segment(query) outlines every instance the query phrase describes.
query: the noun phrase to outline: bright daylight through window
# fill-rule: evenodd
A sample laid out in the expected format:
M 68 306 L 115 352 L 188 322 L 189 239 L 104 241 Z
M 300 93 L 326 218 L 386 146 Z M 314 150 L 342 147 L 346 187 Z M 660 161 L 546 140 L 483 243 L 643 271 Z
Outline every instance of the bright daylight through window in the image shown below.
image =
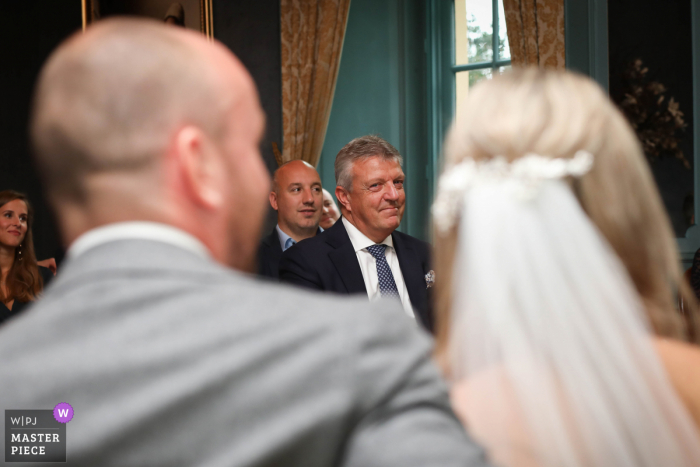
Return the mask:
M 483 79 L 489 79 L 496 73 L 501 73 L 510 68 L 510 52 L 504 14 L 503 0 L 455 0 L 454 7 L 455 55 L 452 70 L 455 74 L 456 104 L 456 115 L 460 114 L 461 105 L 472 86 Z

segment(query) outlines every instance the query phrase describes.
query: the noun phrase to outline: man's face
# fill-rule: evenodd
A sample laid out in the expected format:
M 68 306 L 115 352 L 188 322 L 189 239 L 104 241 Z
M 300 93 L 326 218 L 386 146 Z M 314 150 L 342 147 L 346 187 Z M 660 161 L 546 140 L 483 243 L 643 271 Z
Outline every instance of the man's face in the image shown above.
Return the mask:
M 324 189 L 323 192 L 323 206 L 321 219 L 320 221 L 320 225 L 324 230 L 329 228 L 339 219 L 340 215 L 338 211 L 337 207 L 330 193 Z
M 390 235 L 400 224 L 405 207 L 404 174 L 398 161 L 379 157 L 369 157 L 355 162 L 352 168 L 353 176 L 352 191 L 347 194 L 347 203 L 345 207 L 351 214 L 354 225 L 369 238 L 378 242 Z
M 259 150 L 260 143 L 264 130 L 264 116 L 251 80 L 249 84 L 250 92 L 243 92 L 239 101 L 229 117 L 228 128 L 222 144 L 222 149 L 227 162 L 229 186 L 226 207 L 231 242 L 230 249 L 231 260 L 228 264 L 241 270 L 252 271 L 255 263 L 255 254 L 267 208 L 266 200 L 270 187 L 270 179 Z
M 273 208 L 278 211 L 278 222 L 282 230 L 292 236 L 304 236 L 315 232 L 319 225 L 322 213 L 323 198 L 320 177 L 315 169 L 302 161 L 293 161 L 281 167 L 276 174 L 276 190 L 270 193 L 270 202 Z

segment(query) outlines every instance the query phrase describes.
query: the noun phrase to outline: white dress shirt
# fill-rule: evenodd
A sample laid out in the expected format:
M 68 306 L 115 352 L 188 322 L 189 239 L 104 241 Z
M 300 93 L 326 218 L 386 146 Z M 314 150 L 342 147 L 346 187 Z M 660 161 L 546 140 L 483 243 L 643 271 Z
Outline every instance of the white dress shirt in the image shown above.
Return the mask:
M 344 217 L 341 218 L 354 249 L 361 269 L 366 289 L 370 300 L 372 301 L 381 297 L 376 262 L 375 258 L 368 252 L 367 247 L 375 245 L 375 242 L 368 238 Z M 415 317 L 396 253 L 391 234 L 380 243 L 386 245 L 385 254 L 387 262 L 390 268 L 395 281 L 401 302 L 406 313 L 411 317 Z
M 67 257 L 73 258 L 97 246 L 114 241 L 129 239 L 137 239 L 157 241 L 173 245 L 192 252 L 205 259 L 211 259 L 210 253 L 203 243 L 190 234 L 169 225 L 153 222 L 133 221 L 131 222 L 122 222 L 110 224 L 93 229 L 81 235 L 72 243 L 67 252 Z

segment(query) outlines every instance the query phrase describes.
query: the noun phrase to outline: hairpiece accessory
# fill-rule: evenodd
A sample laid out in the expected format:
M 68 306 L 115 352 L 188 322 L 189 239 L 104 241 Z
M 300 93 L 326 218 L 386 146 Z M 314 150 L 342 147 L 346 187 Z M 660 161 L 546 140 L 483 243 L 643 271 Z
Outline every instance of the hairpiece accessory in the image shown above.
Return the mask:
M 507 182 L 518 198 L 526 201 L 534 198 L 542 182 L 549 180 L 558 180 L 569 176 L 580 177 L 590 171 L 593 163 L 593 155 L 586 151 L 580 150 L 570 159 L 546 157 L 534 154 L 529 154 L 509 164 L 502 155 L 483 162 L 477 162 L 472 159 L 466 159 L 445 171 L 439 179 L 437 196 L 432 207 L 432 213 L 435 224 L 440 233 L 444 233 L 454 226 L 465 195 L 473 186 L 482 183 Z

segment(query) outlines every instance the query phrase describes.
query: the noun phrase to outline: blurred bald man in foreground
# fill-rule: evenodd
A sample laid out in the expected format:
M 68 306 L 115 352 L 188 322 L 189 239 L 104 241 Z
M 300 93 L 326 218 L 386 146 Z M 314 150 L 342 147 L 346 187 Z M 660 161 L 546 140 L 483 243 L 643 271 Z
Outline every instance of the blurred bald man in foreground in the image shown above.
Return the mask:
M 276 280 L 279 280 L 279 263 L 283 252 L 300 241 L 314 236 L 322 231 L 319 227 L 320 220 L 323 213 L 323 196 L 320 176 L 314 167 L 305 161 L 295 160 L 281 165 L 274 173 L 272 190 L 269 195 L 269 201 L 273 209 L 277 211 L 277 224 L 270 234 L 263 238 L 258 251 L 258 271 L 260 275 Z
M 199 34 L 145 20 L 105 20 L 70 38 L 50 57 L 39 77 L 32 119 L 32 138 L 49 199 L 54 204 L 65 243 L 70 246 L 62 272 L 32 309 L 0 329 L 0 409 L 51 409 L 61 401 L 72 405 L 75 415 L 67 426 L 69 465 L 92 466 L 274 466 L 484 466 L 483 453 L 467 438 L 449 407 L 446 389 L 430 359 L 430 342 L 402 318 L 400 305 L 371 305 L 364 300 L 344 300 L 264 283 L 238 271 L 252 269 L 270 183 L 258 150 L 264 122 L 255 87 L 248 73 L 229 51 Z

